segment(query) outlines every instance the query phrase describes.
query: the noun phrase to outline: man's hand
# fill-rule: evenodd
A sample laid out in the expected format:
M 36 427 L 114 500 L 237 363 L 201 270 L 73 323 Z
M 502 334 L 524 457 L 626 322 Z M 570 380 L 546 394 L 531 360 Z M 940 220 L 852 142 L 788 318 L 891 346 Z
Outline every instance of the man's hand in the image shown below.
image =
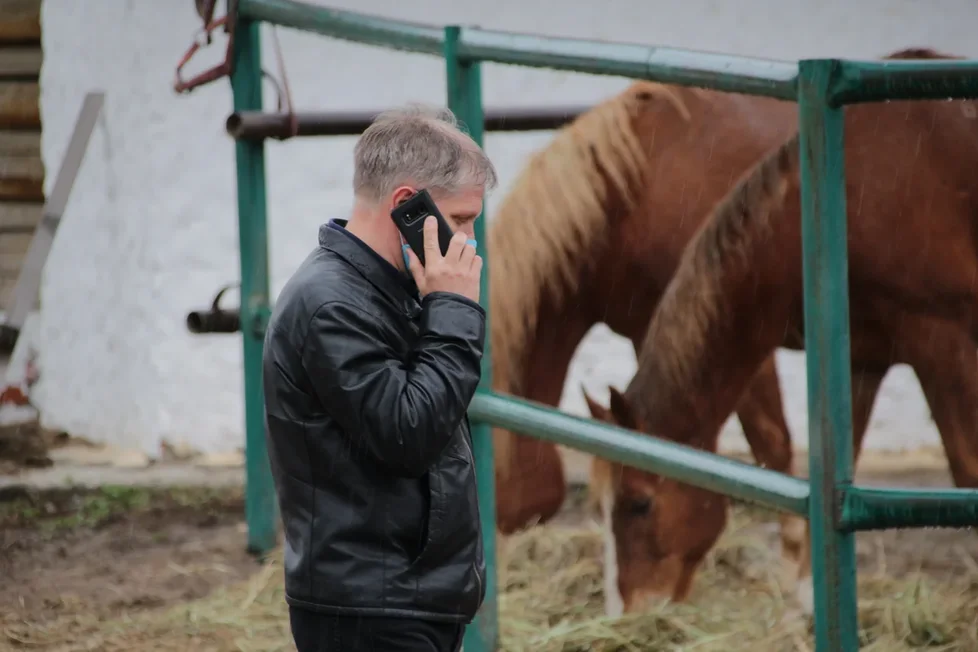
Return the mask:
M 467 238 L 463 232 L 456 232 L 452 238 L 446 254 L 442 256 L 438 242 L 437 221 L 434 216 L 427 216 L 423 226 L 426 266 L 422 266 L 415 253 L 408 247 L 409 269 L 422 295 L 438 291 L 457 293 L 478 303 L 480 291 L 480 277 L 483 264 L 482 258 L 476 254 L 474 247 L 466 243 Z

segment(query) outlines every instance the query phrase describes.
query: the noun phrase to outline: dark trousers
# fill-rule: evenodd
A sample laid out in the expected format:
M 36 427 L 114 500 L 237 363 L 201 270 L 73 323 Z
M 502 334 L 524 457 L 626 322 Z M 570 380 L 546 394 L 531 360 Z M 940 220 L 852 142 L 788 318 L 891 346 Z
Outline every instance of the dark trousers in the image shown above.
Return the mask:
M 298 652 L 459 652 L 465 627 L 461 624 L 443 623 L 404 618 L 343 616 L 290 607 L 289 611 L 292 633 Z

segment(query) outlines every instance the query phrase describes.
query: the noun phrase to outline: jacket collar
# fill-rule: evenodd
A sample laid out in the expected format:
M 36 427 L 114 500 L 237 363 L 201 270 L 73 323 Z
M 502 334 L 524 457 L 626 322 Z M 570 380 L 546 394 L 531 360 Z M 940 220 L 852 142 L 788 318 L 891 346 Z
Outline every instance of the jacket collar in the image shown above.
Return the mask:
M 319 243 L 321 247 L 335 254 L 355 269 L 372 285 L 408 316 L 413 319 L 420 313 L 420 299 L 416 285 L 411 277 L 398 269 L 366 244 L 346 229 L 347 219 L 334 219 L 319 227 Z

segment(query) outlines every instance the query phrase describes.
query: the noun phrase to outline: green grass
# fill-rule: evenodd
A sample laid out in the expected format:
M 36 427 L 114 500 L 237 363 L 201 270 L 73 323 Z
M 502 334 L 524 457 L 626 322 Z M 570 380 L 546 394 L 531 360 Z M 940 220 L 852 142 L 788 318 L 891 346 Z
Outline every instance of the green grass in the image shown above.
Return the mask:
M 51 534 L 79 528 L 95 528 L 119 518 L 148 513 L 154 510 L 195 509 L 203 512 L 231 504 L 241 504 L 243 494 L 240 488 L 176 487 L 142 487 L 107 485 L 96 488 L 67 487 L 33 492 L 24 492 L 6 501 L 0 501 L 0 528 L 28 528 Z

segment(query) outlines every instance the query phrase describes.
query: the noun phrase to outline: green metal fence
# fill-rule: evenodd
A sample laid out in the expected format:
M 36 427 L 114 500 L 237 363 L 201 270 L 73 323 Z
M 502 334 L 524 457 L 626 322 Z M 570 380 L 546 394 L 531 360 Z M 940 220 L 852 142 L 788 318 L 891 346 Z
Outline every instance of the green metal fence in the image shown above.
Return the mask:
M 483 136 L 480 67 L 482 61 L 638 78 L 798 101 L 800 119 L 805 343 L 807 354 L 810 455 L 809 482 L 589 420 L 491 391 L 491 351 L 485 354 L 482 385 L 471 406 L 489 579 L 486 603 L 464 639 L 466 652 L 485 652 L 498 648 L 493 452 L 490 428 L 494 425 L 548 440 L 729 495 L 811 518 L 816 646 L 818 652 L 857 650 L 855 531 L 883 528 L 978 525 L 978 490 L 873 490 L 853 485 L 843 121 L 844 104 L 895 99 L 978 98 L 978 60 L 857 62 L 827 58 L 789 63 L 644 46 L 544 37 L 453 26 L 447 28 L 384 19 L 288 0 L 239 0 L 232 80 L 235 112 L 262 110 L 259 25 L 264 22 L 379 47 L 431 54 L 445 58 L 449 105 L 480 144 Z M 269 312 L 264 149 L 261 139 L 236 141 L 246 419 L 248 546 L 257 553 L 269 550 L 276 544 L 276 507 L 263 434 L 261 371 L 262 336 Z M 488 273 L 484 273 L 481 299 L 488 312 Z M 486 247 L 485 221 L 479 220 L 476 237 Z

